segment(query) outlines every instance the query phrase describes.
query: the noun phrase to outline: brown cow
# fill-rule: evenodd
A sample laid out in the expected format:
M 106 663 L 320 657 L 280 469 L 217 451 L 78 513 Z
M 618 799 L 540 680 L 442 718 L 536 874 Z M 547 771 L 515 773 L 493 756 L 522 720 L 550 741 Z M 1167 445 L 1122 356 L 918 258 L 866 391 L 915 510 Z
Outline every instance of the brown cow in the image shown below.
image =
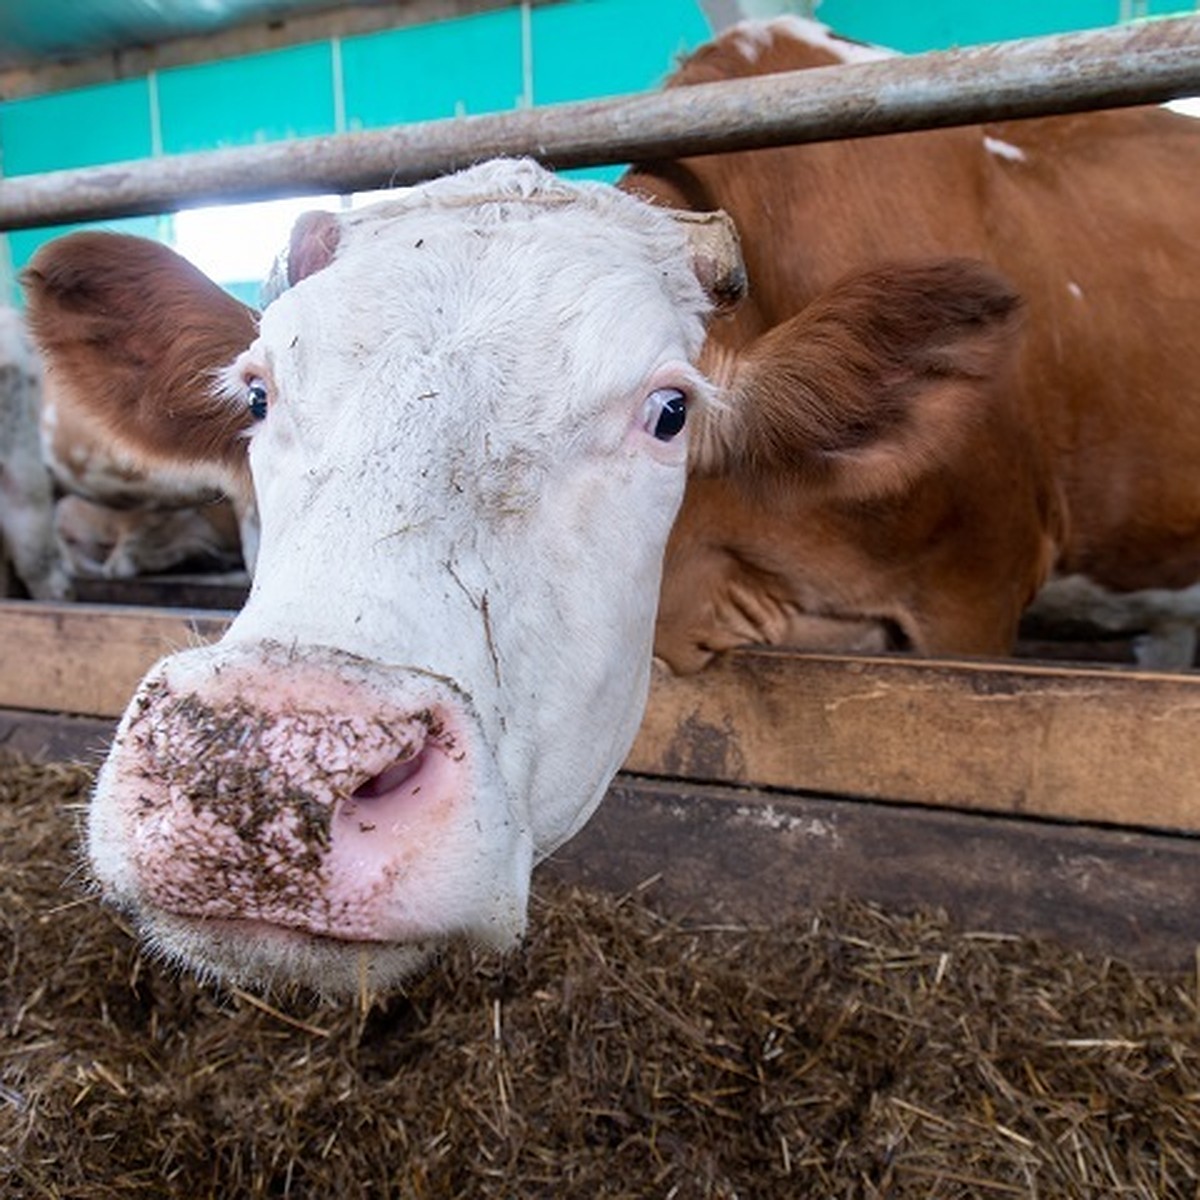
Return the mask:
M 1200 419 L 1183 403 L 1193 385 L 1200 252 L 1189 221 L 1200 159 L 1200 128 L 1187 118 L 1153 107 L 642 164 L 623 179 L 624 189 L 672 207 L 727 210 L 742 232 L 751 299 L 712 329 L 701 364 L 727 394 L 729 416 L 699 426 L 688 493 L 668 547 L 655 650 L 675 671 L 697 670 L 717 652 L 753 642 L 858 649 L 907 648 L 934 654 L 1004 654 L 1011 650 L 1021 612 L 1049 579 L 1037 604 L 1060 615 L 1094 616 L 1111 629 L 1127 619 L 1178 644 L 1180 623 L 1194 628 L 1200 572 Z M 202 284 L 187 271 L 172 282 L 155 320 L 189 342 L 186 375 L 142 387 L 142 372 L 166 370 L 137 349 L 154 331 L 127 338 L 152 276 L 177 272 L 160 252 L 84 235 L 43 251 L 28 278 L 34 324 L 58 377 L 80 390 L 107 381 L 93 405 L 108 436 L 132 439 L 166 462 L 179 453 L 217 459 L 236 477 L 227 409 L 214 396 L 184 405 L 216 366 L 253 337 L 254 313 L 213 294 L 204 324 L 193 315 Z M 787 18 L 737 26 L 685 62 L 670 86 L 877 58 L 881 53 L 838 38 L 814 23 Z M 320 243 L 320 218 L 297 225 L 293 276 L 305 275 L 304 252 Z M 158 396 L 173 396 L 180 418 L 136 435 Z
M 751 287 L 750 300 L 711 332 L 702 364 L 734 400 L 729 411 L 756 415 L 704 441 L 668 551 L 656 649 L 675 670 L 697 670 L 717 651 L 755 642 L 858 648 L 904 646 L 931 653 L 1007 653 L 1024 606 L 1053 569 L 1055 579 L 1039 604 L 1118 627 L 1120 610 L 1177 638 L 1179 621 L 1196 622 L 1200 573 L 1200 405 L 1189 404 L 1200 368 L 1200 240 L 1197 236 L 1200 125 L 1163 109 L 1150 107 L 641 164 L 625 177 L 623 187 L 673 207 L 727 210 L 740 230 Z M 685 62 L 670 87 L 860 60 L 883 53 L 837 38 L 813 22 L 787 19 L 737 26 Z M 892 263 L 874 277 L 844 283 L 848 273 Z M 995 276 L 946 256 L 989 264 Z

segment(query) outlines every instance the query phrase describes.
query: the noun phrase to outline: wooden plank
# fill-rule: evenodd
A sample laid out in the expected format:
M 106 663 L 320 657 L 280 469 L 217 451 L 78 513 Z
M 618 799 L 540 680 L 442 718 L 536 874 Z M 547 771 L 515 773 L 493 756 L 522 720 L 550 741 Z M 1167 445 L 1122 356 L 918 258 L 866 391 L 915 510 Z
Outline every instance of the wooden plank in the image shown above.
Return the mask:
M 106 753 L 116 727 L 115 719 L 41 713 L 0 708 L 0 748 L 34 762 L 56 762 L 79 761 L 99 764 Z
M 73 582 L 74 599 L 83 603 L 97 604 L 235 611 L 243 606 L 249 591 L 249 579 L 244 571 L 222 573 L 194 574 L 146 575 L 123 579 L 111 579 L 76 577 Z
M 1200 676 L 1155 674 L 1117 668 L 1072 668 L 991 661 L 961 662 L 908 659 L 803 655 L 778 651 L 741 652 L 697 676 L 678 678 L 657 672 L 651 705 L 625 769 L 647 775 L 810 791 L 827 794 L 1162 828 L 1200 830 Z
M 625 769 L 643 775 L 967 809 L 1165 829 L 1200 830 L 1200 674 L 1167 676 L 1119 668 L 1078 669 L 1039 664 L 803 655 L 784 651 L 742 652 L 694 677 L 678 679 L 657 671 L 648 712 Z M 219 636 L 228 618 L 216 613 L 9 602 L 0 604 L 0 706 L 112 718 L 120 715 L 145 669 L 164 652 Z
M 539 874 L 618 894 L 643 889 L 669 914 L 684 921 L 753 923 L 797 916 L 830 899 L 845 898 L 879 904 L 894 912 L 941 907 L 960 927 L 1016 935 L 1043 935 L 1091 953 L 1108 954 L 1155 969 L 1191 969 L 1200 939 L 1200 838 L 915 807 L 655 780 L 623 774 L 615 780 L 605 801 L 583 830 L 539 868 Z M 114 728 L 114 721 L 0 710 L 0 746 L 40 761 L 99 760 Z
M 148 666 L 167 653 L 219 637 L 229 621 L 227 615 L 181 609 L 163 610 L 80 604 L 46 604 L 4 600 L 0 604 L 0 706 L 101 717 L 119 717 Z
M 591 822 L 538 870 L 589 887 L 624 893 L 641 888 L 673 916 L 695 922 L 768 923 L 803 914 L 825 900 L 847 898 L 878 904 L 893 912 L 943 908 L 961 929 L 1048 936 L 1068 946 L 1162 970 L 1193 970 L 1200 937 L 1200 839 L 960 812 L 682 784 L 619 776 Z

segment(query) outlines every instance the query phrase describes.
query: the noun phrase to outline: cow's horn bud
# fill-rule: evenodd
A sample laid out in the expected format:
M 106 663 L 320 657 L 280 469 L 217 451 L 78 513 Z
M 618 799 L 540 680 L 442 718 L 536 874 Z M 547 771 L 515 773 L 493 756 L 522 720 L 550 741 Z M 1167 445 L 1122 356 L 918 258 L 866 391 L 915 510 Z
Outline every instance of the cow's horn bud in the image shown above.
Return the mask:
M 684 210 L 674 210 L 673 215 L 684 227 L 691 249 L 693 270 L 718 312 L 732 309 L 743 299 L 748 289 L 747 278 L 736 228 L 732 219 L 723 211 L 697 213 Z

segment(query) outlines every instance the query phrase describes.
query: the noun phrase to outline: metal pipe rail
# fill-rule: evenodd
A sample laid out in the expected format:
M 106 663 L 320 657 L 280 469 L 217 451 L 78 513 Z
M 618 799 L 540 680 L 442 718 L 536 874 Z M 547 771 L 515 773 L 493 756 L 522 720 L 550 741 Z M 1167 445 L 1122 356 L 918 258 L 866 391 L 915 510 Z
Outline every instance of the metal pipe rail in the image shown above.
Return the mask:
M 600 101 L 567 104 L 17 177 L 0 181 L 0 231 L 46 224 L 159 213 L 198 204 L 266 199 L 287 194 L 348 191 L 409 184 L 497 155 L 532 155 L 554 169 L 731 151 L 1164 101 L 1200 91 L 1200 16 L 1151 21 L 1101 30 L 670 89 Z

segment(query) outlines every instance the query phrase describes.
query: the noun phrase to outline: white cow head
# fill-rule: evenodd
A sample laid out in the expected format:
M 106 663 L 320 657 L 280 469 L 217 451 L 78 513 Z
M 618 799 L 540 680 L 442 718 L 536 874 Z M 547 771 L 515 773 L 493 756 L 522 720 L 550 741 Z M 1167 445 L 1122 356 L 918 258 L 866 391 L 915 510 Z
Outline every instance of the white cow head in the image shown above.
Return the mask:
M 250 601 L 218 645 L 171 655 L 149 673 L 129 706 L 99 780 L 88 823 L 89 854 L 105 895 L 133 912 L 162 951 L 226 978 L 256 982 L 293 978 L 329 992 L 385 987 L 415 967 L 440 940 L 463 934 L 507 946 L 522 933 L 531 865 L 571 836 L 591 814 L 627 751 L 644 710 L 663 547 L 684 489 L 687 408 L 706 402 L 706 384 L 693 368 L 711 301 L 727 281 L 711 251 L 691 254 L 684 226 L 669 214 L 603 185 L 569 185 L 528 162 L 496 162 L 447 178 L 362 211 L 304 222 L 292 244 L 293 285 L 263 313 L 259 336 L 222 374 L 219 422 L 250 413 L 249 457 L 263 528 Z M 30 292 L 52 272 L 35 261 Z M 150 308 L 155 283 L 141 281 Z

